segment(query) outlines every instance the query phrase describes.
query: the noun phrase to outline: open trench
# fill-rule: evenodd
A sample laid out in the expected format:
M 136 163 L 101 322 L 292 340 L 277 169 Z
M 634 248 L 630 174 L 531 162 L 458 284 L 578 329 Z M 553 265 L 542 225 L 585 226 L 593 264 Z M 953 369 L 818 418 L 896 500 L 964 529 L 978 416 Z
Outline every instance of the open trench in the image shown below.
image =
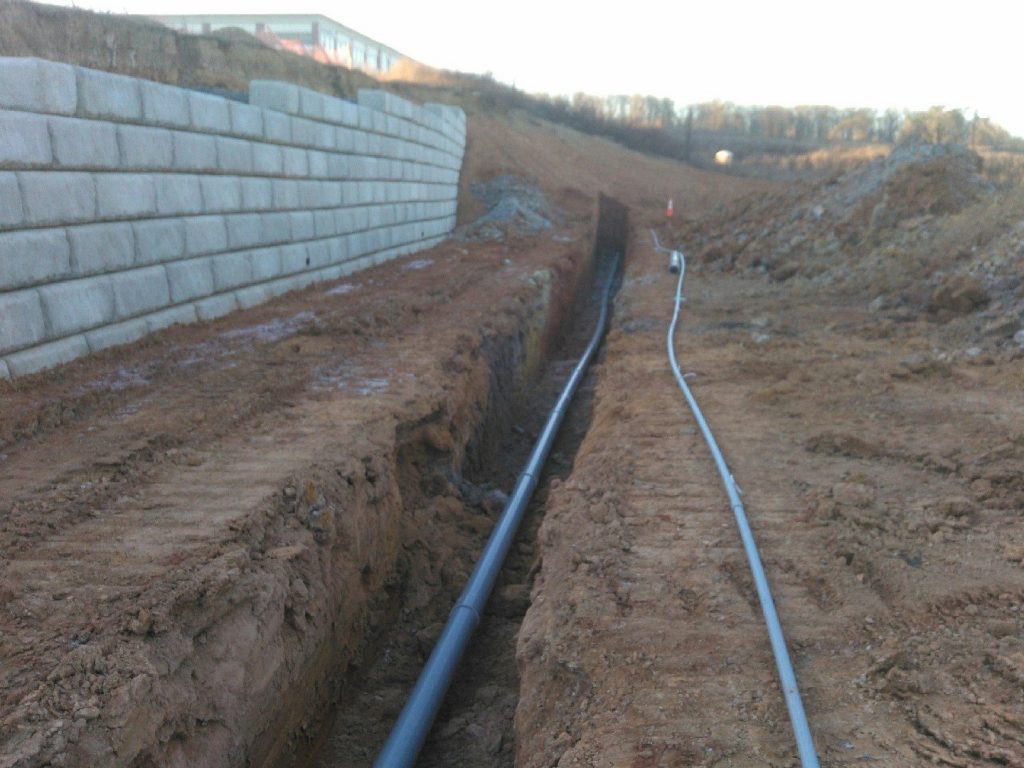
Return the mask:
M 456 431 L 453 425 L 432 422 L 414 426 L 400 445 L 396 461 L 397 483 L 403 509 L 397 565 L 374 599 L 361 650 L 334 679 L 327 714 L 310 711 L 290 734 L 286 758 L 276 763 L 285 768 L 307 765 L 329 768 L 370 765 L 386 738 L 482 548 L 549 411 L 592 334 L 602 294 L 616 253 L 622 253 L 627 241 L 627 211 L 617 201 L 601 197 L 592 257 L 583 263 L 563 296 L 549 297 L 548 324 L 535 323 L 513 338 L 483 346 L 490 374 L 486 406 L 464 450 L 452 450 L 436 435 Z M 537 489 L 482 619 L 417 765 L 512 766 L 514 762 L 513 720 L 518 696 L 515 644 L 539 561 L 535 540 L 551 480 L 566 477 L 589 423 L 594 375 L 587 375 L 568 412 Z

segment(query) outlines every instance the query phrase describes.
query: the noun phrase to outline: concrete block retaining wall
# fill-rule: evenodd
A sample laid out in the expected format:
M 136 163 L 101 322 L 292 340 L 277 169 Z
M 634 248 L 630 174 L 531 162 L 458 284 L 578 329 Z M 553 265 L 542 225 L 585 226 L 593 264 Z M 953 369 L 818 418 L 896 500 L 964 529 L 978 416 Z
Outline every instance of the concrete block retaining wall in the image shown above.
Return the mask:
M 34 372 L 175 324 L 213 318 L 318 281 L 329 280 L 435 244 L 454 228 L 457 188 L 465 142 L 465 116 L 461 109 L 444 105 L 416 105 L 383 91 L 361 91 L 356 104 L 282 82 L 253 81 L 249 105 L 152 82 L 36 59 L 0 58 L 0 378 Z

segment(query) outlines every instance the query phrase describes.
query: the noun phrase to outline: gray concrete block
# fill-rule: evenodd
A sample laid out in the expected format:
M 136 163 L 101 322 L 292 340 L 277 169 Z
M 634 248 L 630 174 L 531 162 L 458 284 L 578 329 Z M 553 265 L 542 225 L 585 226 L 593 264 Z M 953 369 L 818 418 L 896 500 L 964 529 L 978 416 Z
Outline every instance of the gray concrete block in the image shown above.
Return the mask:
M 93 220 L 97 211 L 96 199 L 97 194 L 93 176 L 88 173 L 30 171 L 17 173 L 24 207 L 24 222 L 33 225 L 60 224 Z
M 204 210 L 208 213 L 231 212 L 240 210 L 242 206 L 241 189 L 240 180 L 236 177 L 201 177 L 200 182 L 202 190 Z
M 347 128 L 338 128 L 335 132 L 335 146 L 338 152 L 353 152 L 355 148 L 355 140 L 356 132 Z
M 191 175 L 177 174 L 162 174 L 152 177 L 156 192 L 156 204 L 158 214 L 164 216 L 177 216 L 203 213 L 203 200 L 200 177 Z
M 185 243 L 187 255 L 192 256 L 199 256 L 222 251 L 227 249 L 227 236 L 225 220 L 223 216 L 201 216 L 181 219 L 185 234 Z
M 249 103 L 256 106 L 290 114 L 298 114 L 300 105 L 300 90 L 299 86 L 284 82 L 263 80 L 252 80 L 249 86 Z
M 85 332 L 84 337 L 91 352 L 97 352 L 105 349 L 130 343 L 146 335 L 150 331 L 144 319 L 133 319 Z
M 42 229 L 14 232 L 0 232 L 0 292 L 66 277 L 70 274 L 70 249 L 65 231 L 61 229 Z
M 309 176 L 319 178 L 324 178 L 328 176 L 328 157 L 327 153 L 314 150 L 308 151 L 308 160 Z
M 244 252 L 237 252 L 214 256 L 211 262 L 213 271 L 215 289 L 220 292 L 238 287 L 252 282 L 252 265 L 248 253 Z
M 271 298 L 267 288 L 261 285 L 256 285 L 236 291 L 235 296 L 240 308 L 245 309 L 252 307 L 265 302 Z
M 241 249 L 260 244 L 261 240 L 261 218 L 259 214 L 251 213 L 224 217 L 228 233 L 228 241 L 230 249 Z
M 5 353 L 41 342 L 46 338 L 47 330 L 43 307 L 38 293 L 34 289 L 0 294 L 0 353 Z
M 255 106 L 238 102 L 230 101 L 229 107 L 231 122 L 231 132 L 234 134 L 256 139 L 262 138 L 264 129 L 263 116 L 263 110 Z
M 273 180 L 273 208 L 279 210 L 287 210 L 299 207 L 299 185 L 297 181 L 287 180 Z
M 299 181 L 299 205 L 303 208 L 315 208 L 328 205 L 323 199 L 322 193 L 327 184 L 314 181 Z
M 4 112 L 0 113 L 0 166 L 9 166 L 22 168 L 33 165 L 49 165 L 53 159 L 50 136 L 47 125 L 48 118 L 40 115 L 16 112 Z
M 336 147 L 335 144 L 335 127 L 328 124 L 319 122 L 315 124 L 314 148 L 325 151 L 334 151 Z
M 84 336 L 80 334 L 72 337 L 51 342 L 15 353 L 10 354 L 5 359 L 12 376 L 21 376 L 39 372 L 71 361 L 89 353 L 89 348 Z
M 233 293 L 228 293 L 209 297 L 195 302 L 194 306 L 199 319 L 206 321 L 215 319 L 228 314 L 238 309 L 238 303 Z
M 101 223 L 67 228 L 67 238 L 70 244 L 71 267 L 76 276 L 81 277 L 124 269 L 132 266 L 135 258 L 134 238 L 131 225 L 127 223 Z
M 25 213 L 20 190 L 16 175 L 12 172 L 8 173 L 0 172 L 0 227 L 9 227 L 21 225 L 25 218 Z
M 110 323 L 115 319 L 113 293 L 108 276 L 100 276 L 39 286 L 38 291 L 47 320 L 48 338 L 58 338 Z
M 324 95 L 307 88 L 299 88 L 299 114 L 305 117 L 321 121 L 324 117 Z
M 143 80 L 139 80 L 139 86 L 142 102 L 143 119 L 146 123 L 176 127 L 188 127 L 191 121 L 188 98 L 189 92 L 183 89 L 159 83 Z
M 137 121 L 143 116 L 139 79 L 76 66 L 77 85 L 78 93 L 77 114 L 84 117 Z
M 358 131 L 353 133 L 353 151 L 357 154 L 364 155 L 368 153 L 370 135 L 364 131 Z
M 112 274 L 109 278 L 114 296 L 116 319 L 124 319 L 153 311 L 167 306 L 170 302 L 170 296 L 167 275 L 164 266 L 159 265 Z
M 166 272 L 170 290 L 171 302 L 175 304 L 211 295 L 214 291 L 214 281 L 211 257 L 176 262 L 166 265 Z
M 293 244 L 284 246 L 280 250 L 280 257 L 281 273 L 286 275 L 304 271 L 310 267 L 310 260 L 305 244 Z
M 169 129 L 126 125 L 118 125 L 117 130 L 121 167 L 127 169 L 143 169 L 168 170 L 174 167 L 174 149 L 173 134 Z
M 259 249 L 248 252 L 252 267 L 252 280 L 256 283 L 261 283 L 278 277 L 281 272 L 281 261 L 280 250 L 277 246 Z
M 320 210 L 314 212 L 315 237 L 329 237 L 337 234 L 335 223 L 334 210 Z
M 341 154 L 330 154 L 327 159 L 328 163 L 328 178 L 339 180 L 346 178 L 349 172 L 349 157 Z
M 131 225 L 135 235 L 136 265 L 156 264 L 183 258 L 186 254 L 186 230 L 184 220 L 175 218 L 173 219 L 158 219 L 136 222 Z
M 288 242 L 292 238 L 291 227 L 291 214 L 274 212 L 260 214 L 260 241 L 267 244 Z
M 299 149 L 291 147 L 285 147 L 283 150 L 284 174 L 288 176 L 302 178 L 308 175 L 309 168 L 307 151 L 303 149 Z
M 0 102 L 4 108 L 32 112 L 74 115 L 77 105 L 77 88 L 74 66 L 37 59 L 19 58 L 0 58 Z
M 311 268 L 321 268 L 330 264 L 331 258 L 331 251 L 329 241 L 323 240 L 311 242 L 307 244 L 307 255 Z
M 315 235 L 315 229 L 314 218 L 312 212 L 306 211 L 301 211 L 290 214 L 290 221 L 291 237 L 293 241 L 299 241 L 312 239 Z
M 291 120 L 292 140 L 292 144 L 298 147 L 312 147 L 316 145 L 317 129 L 318 124 L 312 121 L 301 118 L 294 118 Z
M 346 237 L 336 237 L 328 241 L 330 256 L 330 264 L 339 264 L 348 260 L 350 256 L 348 249 L 348 241 Z
M 175 131 L 172 135 L 175 168 L 181 170 L 212 171 L 218 168 L 217 152 L 217 146 L 215 137 L 187 132 Z
M 271 209 L 273 205 L 273 183 L 272 179 L 242 178 L 241 182 L 242 204 L 243 209 L 251 211 L 261 211 Z
M 349 209 L 344 209 L 337 209 L 334 211 L 335 223 L 335 227 L 338 234 L 347 234 L 355 230 L 354 213 Z
M 129 173 L 107 174 L 95 174 L 97 201 L 97 216 L 106 219 L 140 216 L 152 216 L 157 213 L 156 192 L 153 177 L 148 174 L 135 174 Z
M 216 137 L 218 164 L 219 170 L 247 174 L 253 172 L 253 154 L 251 142 L 245 140 L 232 138 Z
M 231 132 L 229 101 L 222 97 L 196 92 L 189 92 L 188 97 L 190 113 L 190 126 L 195 130 L 209 133 L 226 134 Z
M 263 133 L 264 138 L 270 142 L 282 144 L 290 144 L 292 141 L 292 134 L 291 117 L 283 113 L 264 110 L 263 115 L 264 124 Z
M 194 306 L 190 304 L 170 308 L 147 315 L 145 319 L 149 333 L 154 333 L 175 325 L 182 325 L 197 322 L 198 316 Z
M 253 159 L 253 169 L 255 173 L 269 175 L 281 175 L 283 171 L 283 156 L 281 147 L 273 144 L 265 143 L 255 143 L 252 145 Z

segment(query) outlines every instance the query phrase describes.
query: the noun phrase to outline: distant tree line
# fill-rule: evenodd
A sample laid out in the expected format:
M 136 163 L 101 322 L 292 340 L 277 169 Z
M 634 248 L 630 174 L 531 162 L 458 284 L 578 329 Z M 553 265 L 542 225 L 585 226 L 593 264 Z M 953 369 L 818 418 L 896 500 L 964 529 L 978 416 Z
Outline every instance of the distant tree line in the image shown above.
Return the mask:
M 1001 150 L 1024 151 L 1024 139 L 1016 138 L 989 119 L 965 115 L 962 110 L 937 107 L 921 112 L 862 109 L 840 109 L 828 106 L 769 107 L 743 106 L 717 101 L 678 107 L 671 99 L 640 95 L 599 97 L 578 93 L 570 97 L 538 96 L 542 104 L 568 122 L 594 127 L 603 127 L 605 133 L 615 133 L 610 124 L 643 129 L 666 130 L 683 139 L 694 132 L 763 140 L 788 142 L 805 147 L 841 143 L 897 143 L 914 140 L 935 143 L 955 143 Z

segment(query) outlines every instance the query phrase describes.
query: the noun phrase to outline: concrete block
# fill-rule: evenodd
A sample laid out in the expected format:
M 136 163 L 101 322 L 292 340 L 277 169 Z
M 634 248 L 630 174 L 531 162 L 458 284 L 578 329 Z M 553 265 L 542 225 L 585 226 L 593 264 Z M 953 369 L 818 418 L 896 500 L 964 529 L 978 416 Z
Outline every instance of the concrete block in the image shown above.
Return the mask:
M 303 271 L 310 267 L 310 258 L 307 252 L 307 248 L 305 244 L 292 244 L 280 248 L 280 256 L 281 274 L 288 275 Z
M 273 180 L 273 208 L 279 210 L 287 210 L 299 207 L 299 187 L 298 182 L 289 180 Z
M 188 97 L 190 113 L 190 126 L 195 130 L 208 133 L 226 134 L 231 132 L 229 101 L 222 97 L 196 92 L 189 92 Z
M 300 90 L 299 86 L 284 82 L 263 80 L 252 80 L 249 86 L 249 103 L 256 106 L 289 114 L 298 114 L 300 105 Z
M 0 359 L 0 380 L 5 380 L 10 379 L 12 375 L 5 360 Z
M 341 234 L 347 234 L 355 230 L 354 213 L 349 209 L 336 209 L 334 212 L 336 233 Z
M 169 129 L 124 125 L 118 125 L 117 130 L 117 138 L 120 149 L 120 167 L 127 169 L 151 169 L 166 170 L 173 167 L 174 153 L 172 133 Z
M 327 185 L 320 182 L 312 181 L 299 181 L 299 205 L 303 208 L 315 208 L 327 205 L 322 199 L 322 189 Z
M 241 189 L 240 180 L 236 177 L 208 177 L 200 178 L 200 183 L 202 190 L 204 210 L 208 213 L 231 212 L 240 210 L 242 206 Z
M 32 112 L 73 115 L 77 106 L 77 87 L 74 67 L 66 64 L 27 58 L 0 58 L 0 103 L 4 108 Z
M 0 232 L 0 292 L 66 277 L 70 274 L 70 247 L 64 229 L 41 229 L 15 232 Z
M 348 245 L 348 239 L 344 237 L 336 237 L 328 241 L 330 255 L 329 258 L 331 264 L 338 264 L 348 260 L 349 256 Z
M 199 256 L 222 251 L 227 249 L 227 233 L 224 216 L 208 216 L 190 217 L 181 220 L 184 229 L 186 253 L 190 256 Z
M 310 177 L 324 178 L 328 176 L 328 157 L 327 153 L 314 150 L 310 150 L 307 155 L 309 172 L 308 173 Z
M 48 336 L 52 338 L 58 338 L 110 323 L 115 319 L 114 302 L 113 293 L 108 276 L 99 276 L 41 286 L 38 291 L 47 320 Z
M 303 149 L 299 149 L 291 147 L 285 147 L 283 150 L 284 174 L 289 176 L 302 178 L 308 175 L 309 169 L 307 151 Z
M 281 147 L 273 144 L 263 143 L 254 143 L 252 147 L 253 159 L 253 169 L 255 173 L 275 176 L 283 174 L 283 156 Z
M 245 309 L 252 307 L 265 302 L 271 298 L 271 296 L 266 288 L 262 284 L 235 291 L 235 296 L 240 308 Z
M 136 265 L 156 264 L 186 257 L 186 228 L 183 219 L 157 219 L 131 223 L 135 237 Z
M 34 289 L 0 294 L 0 352 L 4 353 L 38 343 L 46 338 L 47 330 L 43 307 L 38 293 Z
M 175 131 L 172 135 L 174 159 L 174 168 L 181 170 L 207 171 L 216 170 L 218 166 L 217 153 L 217 146 L 215 137 L 194 133 Z
M 156 192 L 156 204 L 158 214 L 164 216 L 176 216 L 203 213 L 203 200 L 200 177 L 196 176 L 180 174 L 162 174 L 152 177 Z
M 84 336 L 90 351 L 95 352 L 105 349 L 133 342 L 146 335 L 150 331 L 144 319 L 133 319 L 85 332 Z
M 137 121 L 142 118 L 142 103 L 138 79 L 87 68 L 76 67 L 78 96 L 77 105 L 77 114 L 84 117 L 112 119 L 116 120 Z
M 233 293 L 228 293 L 209 297 L 195 302 L 194 306 L 199 319 L 206 321 L 215 319 L 223 316 L 235 311 L 239 308 L 237 300 Z
M 147 315 L 145 319 L 149 333 L 154 333 L 172 326 L 194 323 L 199 318 L 193 305 L 188 304 L 183 306 L 170 308 Z
M 214 256 L 211 262 L 214 276 L 215 291 L 220 292 L 238 287 L 252 282 L 252 265 L 247 252 L 236 252 Z
M 222 137 L 216 137 L 218 164 L 219 170 L 247 174 L 253 172 L 253 155 L 251 143 L 246 140 Z
M 278 277 L 281 272 L 281 263 L 280 250 L 277 246 L 250 251 L 249 256 L 252 267 L 252 280 L 256 283 L 261 283 Z
M 331 154 L 327 156 L 328 168 L 328 178 L 339 180 L 346 178 L 349 172 L 349 160 L 348 156 L 340 154 Z
M 97 217 L 108 219 L 139 216 L 152 216 L 157 213 L 156 192 L 153 177 L 147 174 L 118 173 L 120 174 L 95 174 L 97 201 Z
M 164 125 L 174 127 L 188 127 L 191 123 L 188 96 L 189 92 L 183 89 L 159 83 L 143 80 L 139 80 L 139 86 L 142 102 L 143 121 L 149 124 Z
M 306 211 L 301 211 L 290 214 L 290 221 L 291 237 L 293 241 L 299 241 L 312 239 L 315 235 L 315 227 L 313 213 Z
M 316 145 L 317 127 L 317 123 L 312 121 L 300 118 L 293 118 L 291 122 L 292 138 L 292 144 L 298 147 L 312 147 Z
M 353 152 L 355 148 L 355 140 L 356 132 L 347 128 L 338 128 L 335 132 L 335 147 L 340 152 Z
M 89 347 L 83 335 L 76 335 L 69 338 L 51 342 L 15 353 L 8 355 L 5 359 L 12 376 L 19 376 L 31 374 L 63 364 L 89 353 Z
M 325 151 L 335 151 L 335 130 L 333 126 L 318 121 L 315 126 L 314 148 Z
M 135 256 L 134 239 L 131 225 L 127 223 L 102 223 L 98 224 L 71 227 L 67 229 L 67 239 L 70 244 L 70 257 L 72 270 L 76 276 L 81 277 L 124 269 L 132 266 Z
M 299 112 L 302 116 L 321 121 L 324 117 L 324 95 L 312 90 L 305 88 L 299 88 Z
M 13 172 L 9 173 L 0 172 L 0 227 L 8 227 L 21 225 L 25 218 L 25 213 L 17 177 Z
M 336 235 L 335 217 L 333 210 L 320 210 L 314 212 L 315 237 L 328 237 Z
M 261 218 L 259 214 L 252 213 L 224 217 L 227 228 L 229 249 L 242 249 L 261 243 Z
M 311 242 L 307 244 L 307 255 L 311 268 L 321 268 L 330 264 L 331 258 L 331 252 L 329 242 L 325 240 Z
M 260 214 L 260 241 L 267 244 L 288 242 L 292 238 L 291 227 L 291 214 L 274 212 Z
M 171 302 L 175 304 L 199 298 L 208 296 L 214 292 L 214 278 L 210 257 L 176 262 L 166 265 L 166 272 L 170 290 Z
M 93 176 L 87 173 L 30 171 L 18 173 L 18 177 L 24 209 L 24 222 L 33 225 L 60 224 L 93 220 L 97 210 L 96 200 L 97 194 Z
M 231 132 L 234 134 L 256 139 L 262 138 L 264 129 L 263 116 L 263 110 L 255 106 L 234 101 L 230 101 L 229 106 L 231 125 Z
M 159 265 L 112 274 L 110 280 L 114 296 L 116 319 L 124 319 L 153 311 L 167 306 L 170 302 L 169 286 L 165 268 Z
M 49 118 L 39 115 L 15 112 L 0 112 L 0 166 L 9 166 L 22 168 L 33 165 L 49 165 L 53 159 L 50 137 L 47 125 Z
M 358 128 L 364 132 L 372 132 L 373 128 L 373 110 L 370 109 L 361 104 L 358 113 Z
M 264 123 L 263 136 L 267 141 L 280 144 L 290 144 L 292 141 L 292 134 L 291 117 L 283 113 L 263 110 L 263 119 Z
M 357 154 L 363 155 L 367 154 L 369 146 L 369 134 L 363 131 L 353 132 L 353 151 Z
M 251 211 L 260 211 L 269 209 L 273 207 L 273 183 L 271 179 L 242 178 L 241 182 L 242 204 L 243 209 Z

